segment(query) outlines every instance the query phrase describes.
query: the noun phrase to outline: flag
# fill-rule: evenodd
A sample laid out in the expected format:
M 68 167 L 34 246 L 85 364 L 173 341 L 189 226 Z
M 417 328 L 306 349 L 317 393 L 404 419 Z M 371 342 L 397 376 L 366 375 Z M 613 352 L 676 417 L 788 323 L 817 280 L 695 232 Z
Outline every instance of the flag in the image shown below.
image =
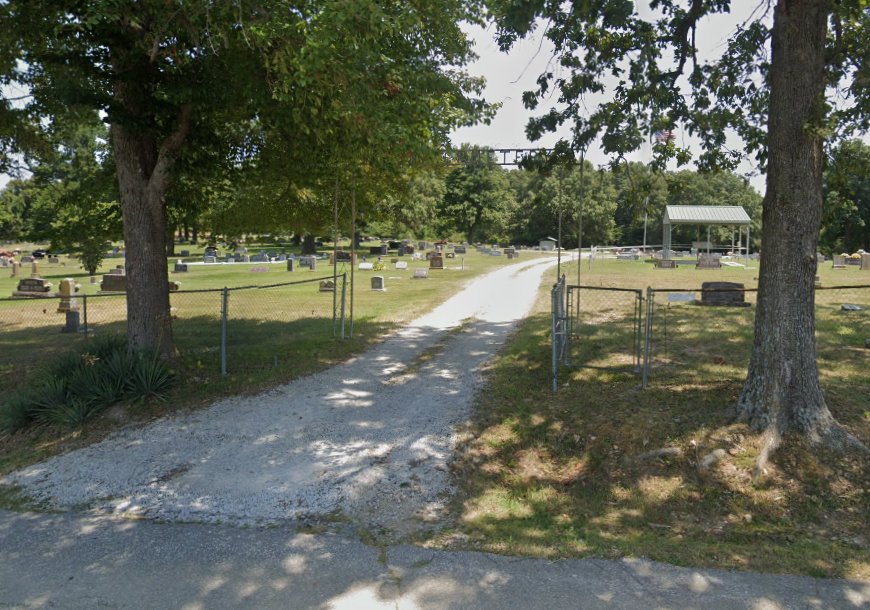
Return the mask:
M 658 144 L 666 144 L 671 141 L 675 140 L 675 134 L 673 130 L 659 130 L 654 135 L 655 142 Z

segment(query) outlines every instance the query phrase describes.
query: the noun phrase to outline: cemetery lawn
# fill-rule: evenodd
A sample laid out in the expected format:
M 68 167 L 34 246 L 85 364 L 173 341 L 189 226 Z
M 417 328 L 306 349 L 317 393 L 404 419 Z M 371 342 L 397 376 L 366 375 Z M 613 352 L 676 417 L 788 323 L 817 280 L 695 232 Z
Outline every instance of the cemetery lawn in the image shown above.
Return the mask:
M 412 261 L 409 255 L 400 259 L 408 262 L 409 270 L 395 270 L 388 260 L 384 271 L 355 271 L 354 338 L 344 341 L 333 337 L 332 293 L 320 293 L 317 282 L 286 286 L 230 292 L 228 336 L 228 376 L 219 374 L 220 292 L 183 292 L 172 295 L 173 329 L 180 357 L 173 363 L 176 385 L 166 403 L 122 404 L 93 419 L 83 429 L 39 428 L 4 436 L 0 432 L 0 475 L 58 453 L 96 442 L 121 425 L 138 425 L 183 409 L 203 407 L 222 397 L 255 393 L 328 368 L 368 349 L 389 333 L 434 308 L 471 280 L 503 266 L 545 255 L 526 251 L 518 262 L 469 252 L 464 259 L 445 259 L 445 270 L 431 270 L 428 279 L 412 280 L 413 269 L 428 267 L 427 261 Z M 19 299 L 0 301 L 0 386 L 3 396 L 27 387 L 39 375 L 41 364 L 69 349 L 87 350 L 87 340 L 81 335 L 60 334 L 64 314 L 56 314 L 57 300 Z M 316 271 L 304 269 L 288 273 L 285 264 L 240 263 L 229 265 L 192 266 L 186 274 L 169 273 L 171 279 L 181 281 L 182 291 L 271 284 L 331 277 L 333 268 L 320 259 Z M 122 295 L 88 299 L 89 319 L 97 334 L 124 333 L 125 305 Z M 63 277 L 76 277 L 84 294 L 95 295 L 98 290 L 74 261 L 62 258 L 63 265 L 40 264 L 42 276 L 57 285 Z M 0 295 L 10 296 L 18 282 L 4 269 L 0 278 Z M 370 277 L 377 274 L 385 277 L 387 292 L 370 291 Z M 123 259 L 106 259 L 101 271 L 106 273 Z M 187 260 L 202 260 L 201 248 Z M 14 505 L 1 495 L 0 506 Z M 167 260 L 171 271 L 178 256 Z M 339 271 L 351 272 L 349 265 L 339 266 Z M 27 263 L 23 275 L 28 278 L 31 267 Z
M 427 545 L 542 557 L 642 557 L 678 565 L 870 580 L 870 541 L 866 524 L 870 505 L 870 471 L 867 456 L 831 454 L 788 436 L 757 483 L 750 476 L 761 445 L 759 435 L 729 419 L 727 411 L 740 394 L 751 344 L 751 308 L 717 308 L 675 303 L 668 314 L 668 355 L 657 354 L 648 390 L 639 390 L 639 379 L 629 371 L 598 368 L 561 368 L 558 393 L 550 392 L 550 278 L 544 281 L 535 311 L 521 324 L 507 348 L 488 366 L 486 388 L 477 398 L 474 420 L 452 467 L 459 492 L 454 499 L 452 526 L 425 539 Z M 819 310 L 819 360 L 824 390 L 833 416 L 866 444 L 870 444 L 870 350 L 863 347 L 864 338 L 870 338 L 870 311 L 847 313 L 823 305 Z M 582 284 L 692 289 L 707 280 L 729 279 L 754 286 L 752 270 L 654 270 L 637 263 L 607 262 L 583 267 Z M 623 340 L 603 332 L 586 341 L 595 351 L 574 350 L 575 360 L 598 366 L 619 365 Z M 836 272 L 821 269 L 822 285 L 870 284 L 870 274 L 851 269 Z M 698 469 L 699 462 L 718 448 L 725 456 L 706 470 Z M 842 339 L 838 346 L 826 344 L 822 336 Z M 860 292 L 866 305 L 870 289 Z M 858 291 L 844 292 L 852 300 Z

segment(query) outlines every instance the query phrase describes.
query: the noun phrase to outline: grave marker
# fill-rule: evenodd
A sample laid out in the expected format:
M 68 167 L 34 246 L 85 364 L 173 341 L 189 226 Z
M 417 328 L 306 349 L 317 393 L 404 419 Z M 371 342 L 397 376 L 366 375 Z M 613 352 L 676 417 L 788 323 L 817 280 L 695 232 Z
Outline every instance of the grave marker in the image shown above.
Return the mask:
M 81 287 L 71 278 L 66 278 L 60 281 L 59 288 L 60 301 L 58 306 L 57 313 L 62 313 L 74 311 L 77 311 L 78 305 L 73 295 L 78 292 Z
M 701 304 L 713 306 L 750 306 L 750 304 L 745 302 L 745 288 L 742 283 L 726 282 L 703 282 L 702 289 Z
M 188 272 L 188 265 L 180 259 L 178 259 L 174 266 L 174 272 L 179 273 Z
M 358 270 L 362 271 L 363 270 L 373 270 L 374 266 L 373 263 L 365 262 L 359 264 L 358 269 Z
M 457 254 L 466 254 L 467 248 L 466 250 L 466 246 L 460 246 L 455 246 L 453 251 Z
M 408 263 L 404 261 L 397 261 L 395 264 L 395 269 L 400 270 L 407 269 L 408 267 Z
M 376 291 L 386 291 L 385 284 L 383 276 L 371 276 L 371 290 Z
M 13 292 L 13 296 L 39 296 L 43 297 L 52 296 L 50 292 L 52 286 L 52 282 L 47 282 L 44 278 L 32 277 L 30 278 L 23 278 L 18 282 L 17 290 Z
M 428 279 L 428 269 L 423 268 L 415 269 L 412 279 Z
M 444 260 L 442 256 L 438 255 L 432 255 L 429 260 L 430 265 L 429 266 L 430 269 L 444 269 Z
M 335 283 L 331 280 L 323 280 L 319 282 L 319 292 L 335 292 Z

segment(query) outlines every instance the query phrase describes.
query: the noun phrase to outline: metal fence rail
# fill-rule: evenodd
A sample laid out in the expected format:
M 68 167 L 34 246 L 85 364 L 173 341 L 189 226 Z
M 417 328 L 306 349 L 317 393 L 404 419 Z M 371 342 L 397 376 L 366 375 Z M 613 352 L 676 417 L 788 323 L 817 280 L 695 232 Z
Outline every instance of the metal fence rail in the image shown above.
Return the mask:
M 197 366 L 222 372 L 275 366 L 281 362 L 288 343 L 330 335 L 342 338 L 346 337 L 346 274 L 336 276 L 334 289 L 321 289 L 320 282 L 333 281 L 332 276 L 275 284 L 216 289 L 176 291 L 169 293 L 174 345 L 183 357 Z M 67 323 L 65 314 L 58 311 L 61 297 L 0 299 L 0 367 L 19 367 L 67 349 L 96 335 L 126 333 L 126 293 L 74 295 L 74 306 L 78 320 L 78 332 L 62 333 Z

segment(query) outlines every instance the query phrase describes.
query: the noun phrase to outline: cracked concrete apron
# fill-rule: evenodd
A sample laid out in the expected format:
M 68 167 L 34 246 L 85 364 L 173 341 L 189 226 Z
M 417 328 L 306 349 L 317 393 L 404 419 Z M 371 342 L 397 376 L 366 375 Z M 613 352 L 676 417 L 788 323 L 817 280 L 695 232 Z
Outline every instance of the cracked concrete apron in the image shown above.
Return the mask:
M 438 518 L 450 490 L 447 466 L 455 441 L 455 426 L 469 419 L 472 397 L 479 384 L 479 367 L 499 349 L 513 325 L 529 311 L 544 271 L 556 261 L 539 260 L 509 266 L 479 279 L 431 312 L 369 351 L 344 364 L 256 396 L 227 399 L 201 410 L 158 421 L 145 427 L 125 429 L 92 446 L 50 459 L 7 476 L 5 482 L 22 485 L 26 493 L 56 509 L 83 508 L 164 520 L 248 524 L 267 524 L 311 516 L 340 515 L 371 527 L 388 527 L 397 532 L 414 528 L 414 524 Z

